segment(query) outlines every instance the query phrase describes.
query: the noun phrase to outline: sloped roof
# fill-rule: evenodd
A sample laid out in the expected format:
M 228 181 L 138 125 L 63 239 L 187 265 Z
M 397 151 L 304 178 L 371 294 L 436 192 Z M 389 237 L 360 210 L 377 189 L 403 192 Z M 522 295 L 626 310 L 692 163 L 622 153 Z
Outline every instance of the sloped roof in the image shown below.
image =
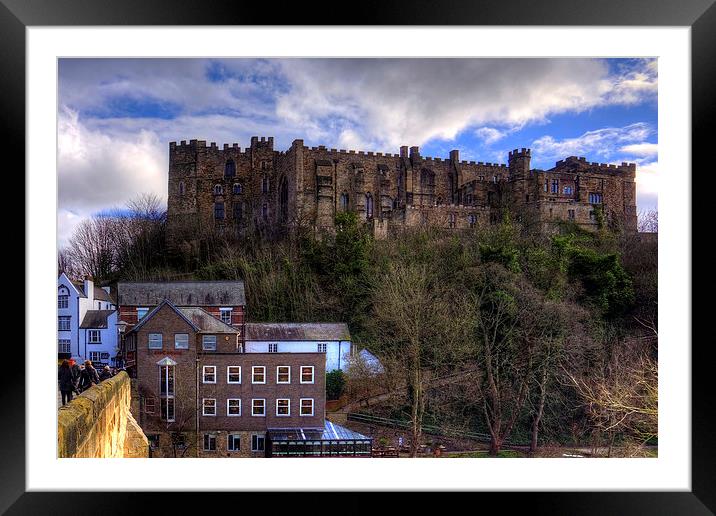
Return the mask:
M 79 327 L 82 329 L 104 329 L 108 328 L 108 317 L 116 310 L 88 310 L 85 315 Z
M 176 306 L 194 307 L 199 306 L 241 306 L 245 305 L 244 281 L 183 281 L 181 282 L 124 282 L 118 283 L 118 304 L 134 306 L 154 306 L 166 299 Z
M 179 307 L 178 310 L 195 325 L 200 329 L 200 333 L 237 333 L 237 329 L 225 323 L 199 307 Z
M 147 314 L 135 325 L 131 329 L 129 333 L 138 331 L 141 327 L 155 315 L 164 305 L 168 306 L 191 326 L 194 331 L 200 331 L 200 328 L 196 325 L 188 318 L 173 304 L 168 300 L 164 299 L 156 307 Z
M 97 300 L 106 301 L 115 304 L 114 300 L 109 293 L 102 288 L 94 285 L 94 299 Z M 81 297 L 87 297 L 86 293 L 84 290 L 84 283 L 72 281 L 73 286 L 77 289 Z
M 323 340 L 330 341 L 350 341 L 351 337 L 346 323 L 246 323 L 246 341 L 319 341 Z

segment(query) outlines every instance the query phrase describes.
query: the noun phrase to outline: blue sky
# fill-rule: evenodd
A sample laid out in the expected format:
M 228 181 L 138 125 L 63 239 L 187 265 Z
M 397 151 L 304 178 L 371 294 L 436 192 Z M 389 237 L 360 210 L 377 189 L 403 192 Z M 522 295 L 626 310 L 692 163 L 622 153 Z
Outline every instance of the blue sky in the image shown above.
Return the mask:
M 532 147 L 532 167 L 546 169 L 568 155 L 586 156 L 589 161 L 616 163 L 637 162 L 638 211 L 656 209 L 658 168 L 657 60 L 650 59 L 63 59 L 59 63 L 59 101 L 58 106 L 59 244 L 64 245 L 77 223 L 94 213 L 120 206 L 140 193 L 153 192 L 165 200 L 169 141 L 196 139 L 247 146 L 251 136 L 274 136 L 276 149 L 285 150 L 298 137 L 308 145 L 397 153 L 400 145 L 419 145 L 424 156 L 447 157 L 450 149 L 459 149 L 462 159 L 505 163 L 509 149 Z

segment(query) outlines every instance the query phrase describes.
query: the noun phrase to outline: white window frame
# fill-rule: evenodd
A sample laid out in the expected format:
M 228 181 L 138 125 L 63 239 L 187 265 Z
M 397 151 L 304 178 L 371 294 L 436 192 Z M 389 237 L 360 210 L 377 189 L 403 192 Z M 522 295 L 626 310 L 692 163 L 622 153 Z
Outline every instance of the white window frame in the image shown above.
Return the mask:
M 71 316 L 58 316 L 58 331 L 71 331 Z M 67 322 L 66 327 L 60 323 L 62 322 Z
M 303 384 L 314 384 L 315 382 L 315 370 L 314 366 L 299 366 L 301 367 L 300 372 L 300 383 Z M 303 378 L 303 369 L 306 368 L 310 368 L 311 370 L 311 381 L 304 381 Z
M 241 399 L 239 398 L 229 398 L 227 399 L 226 410 L 226 415 L 229 417 L 240 417 L 241 415 L 242 410 L 241 403 Z M 238 401 L 238 414 L 231 414 L 230 411 L 230 402 L 232 401 Z
M 291 366 L 285 365 L 280 365 L 276 367 L 276 383 L 279 384 L 290 384 L 291 382 Z M 281 369 L 282 368 L 287 368 L 288 370 L 288 381 L 280 381 L 279 378 L 279 369 Z
M 177 349 L 184 350 L 188 350 L 189 348 L 189 334 L 187 333 L 175 333 L 174 336 L 174 348 Z M 181 346 L 180 348 L 179 344 L 178 337 L 185 335 L 186 335 L 186 346 Z
M 206 432 L 202 435 L 204 435 L 203 442 L 203 451 L 217 451 L 217 435 L 214 433 L 208 432 Z M 207 448 L 207 441 L 206 437 L 209 436 L 209 441 L 213 436 L 214 444 L 214 449 Z
M 210 365 L 205 365 L 202 369 L 202 383 L 205 384 L 216 384 L 217 382 L 216 370 L 216 366 Z M 207 381 L 206 378 L 207 373 L 207 369 L 211 369 L 213 370 L 213 374 L 214 380 L 212 381 Z
M 217 414 L 217 409 L 216 398 L 202 398 L 202 415 L 204 416 L 211 417 L 215 417 Z M 206 411 L 207 407 L 206 402 L 208 401 L 212 401 L 214 402 L 213 406 L 214 412 L 213 414 L 207 414 Z
M 259 434 L 251 434 L 251 451 L 254 452 L 261 452 L 265 451 L 265 435 Z M 254 441 L 256 440 L 258 445 L 258 440 L 259 438 L 263 440 L 263 449 L 259 449 L 254 447 Z
M 58 309 L 68 309 L 69 307 L 69 294 L 64 292 L 67 292 L 65 291 L 61 291 L 63 292 L 58 294 Z
M 58 353 L 71 353 L 71 339 L 58 339 Z
M 137 320 L 140 321 L 149 313 L 149 308 L 145 307 L 138 307 L 136 308 L 137 312 Z M 140 317 L 140 311 L 144 311 L 144 315 Z
M 251 415 L 254 417 L 266 417 L 266 399 L 262 398 L 252 398 L 251 403 Z M 254 402 L 256 402 L 257 401 L 263 401 L 263 413 L 261 414 L 256 414 L 255 411 L 255 407 L 256 409 Z
M 101 352 L 99 351 L 89 351 L 89 359 L 93 364 L 96 362 L 101 362 Z
M 231 452 L 235 452 L 240 451 L 241 447 L 241 435 L 238 433 L 236 433 L 231 432 L 227 434 L 227 451 Z M 232 448 L 229 444 L 233 442 L 232 437 L 236 438 L 237 441 L 238 439 L 239 446 L 234 448 Z
M 233 311 L 231 307 L 227 308 L 220 308 L 220 320 L 226 324 L 231 325 L 232 323 L 232 319 Z M 228 322 L 224 320 L 224 316 L 227 312 L 228 314 Z
M 288 398 L 278 398 L 276 399 L 275 408 L 275 413 L 276 417 L 290 417 L 291 413 L 291 406 L 290 399 Z M 279 411 L 279 401 L 283 401 L 288 402 L 287 405 L 288 413 L 284 414 L 280 414 Z
M 161 384 L 159 390 L 160 406 L 160 420 L 168 422 L 174 422 L 176 415 L 176 407 L 175 403 L 176 393 L 176 365 L 161 365 L 159 377 L 161 383 L 162 373 L 162 369 L 166 368 L 165 383 L 165 394 L 161 393 Z M 171 368 L 173 381 L 172 382 L 172 389 L 170 395 L 169 388 L 169 368 Z M 164 413 L 162 410 L 162 400 L 164 400 L 167 408 L 166 412 L 167 418 L 163 419 Z M 172 402 L 171 419 L 169 417 L 169 399 Z
M 252 366 L 252 372 L 251 383 L 254 384 L 266 384 L 266 367 L 264 366 Z M 263 381 L 255 381 L 255 376 L 257 368 L 258 369 L 262 369 L 263 371 Z
M 310 417 L 314 416 L 315 404 L 315 402 L 314 398 L 300 398 L 299 401 L 299 416 L 306 417 Z M 306 401 L 310 401 L 311 403 L 311 413 L 309 414 L 303 414 L 303 402 Z
M 88 338 L 87 342 L 90 344 L 100 344 L 102 343 L 101 338 L 101 331 L 97 329 L 89 329 L 88 332 Z M 96 339 L 92 338 L 96 336 Z
M 227 384 L 241 384 L 242 382 L 242 375 L 241 366 L 229 365 L 231 366 L 227 366 Z M 238 368 L 238 372 L 239 380 L 237 381 L 231 381 L 230 378 L 230 369 L 232 368 Z
M 202 351 L 216 351 L 218 343 L 218 339 L 216 335 L 202 335 Z M 211 348 L 211 347 L 207 348 L 206 345 L 207 341 L 207 337 L 213 337 L 214 341 L 213 343 L 215 347 Z
M 163 334 L 161 333 L 149 333 L 148 336 L 148 349 L 162 349 L 163 347 Z M 159 347 L 152 346 L 152 336 L 158 336 Z

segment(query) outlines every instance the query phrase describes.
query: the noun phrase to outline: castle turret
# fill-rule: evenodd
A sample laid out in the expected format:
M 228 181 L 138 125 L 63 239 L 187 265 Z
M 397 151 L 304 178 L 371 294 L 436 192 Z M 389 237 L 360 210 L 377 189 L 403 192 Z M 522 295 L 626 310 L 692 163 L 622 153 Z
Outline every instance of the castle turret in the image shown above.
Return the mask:
M 511 178 L 523 178 L 527 176 L 530 170 L 531 150 L 527 148 L 521 148 L 521 150 L 515 149 L 509 153 L 508 158 L 509 170 Z

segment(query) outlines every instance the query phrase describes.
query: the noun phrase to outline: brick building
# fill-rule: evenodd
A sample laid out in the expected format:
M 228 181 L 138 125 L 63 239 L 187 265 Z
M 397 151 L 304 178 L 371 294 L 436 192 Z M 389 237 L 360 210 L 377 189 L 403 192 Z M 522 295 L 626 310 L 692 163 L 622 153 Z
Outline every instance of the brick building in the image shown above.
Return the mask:
M 182 282 L 178 283 L 119 283 L 118 288 L 121 315 L 129 323 L 123 339 L 124 356 L 128 370 L 136 383 L 136 412 L 140 426 L 151 440 L 153 456 L 254 457 L 285 455 L 369 456 L 371 439 L 325 421 L 325 352 L 245 352 L 243 284 L 239 282 Z M 224 307 L 232 307 L 232 314 L 225 314 Z M 283 439 L 287 434 L 292 436 L 290 441 Z M 204 306 L 187 306 L 191 302 Z
M 548 170 L 530 169 L 531 150 L 523 148 L 509 152 L 507 164 L 461 161 L 458 150 L 452 150 L 446 159 L 421 156 L 418 147 L 401 147 L 399 154 L 368 152 L 303 146 L 303 140 L 295 140 L 287 151 L 274 151 L 272 138 L 252 137 L 250 146 L 242 150 L 238 144 L 219 146 L 196 140 L 169 143 L 168 210 L 168 237 L 170 245 L 177 247 L 196 241 L 203 233 L 216 231 L 241 235 L 255 228 L 283 230 L 299 226 L 331 231 L 335 215 L 342 211 L 354 212 L 371 227 L 376 237 L 384 237 L 404 227 L 427 225 L 451 229 L 468 229 L 496 222 L 508 207 L 523 223 L 533 224 L 541 231 L 552 231 L 558 222 L 570 220 L 588 230 L 602 223 L 629 231 L 636 231 L 635 164 L 615 165 L 589 162 L 583 157 L 567 157 Z

